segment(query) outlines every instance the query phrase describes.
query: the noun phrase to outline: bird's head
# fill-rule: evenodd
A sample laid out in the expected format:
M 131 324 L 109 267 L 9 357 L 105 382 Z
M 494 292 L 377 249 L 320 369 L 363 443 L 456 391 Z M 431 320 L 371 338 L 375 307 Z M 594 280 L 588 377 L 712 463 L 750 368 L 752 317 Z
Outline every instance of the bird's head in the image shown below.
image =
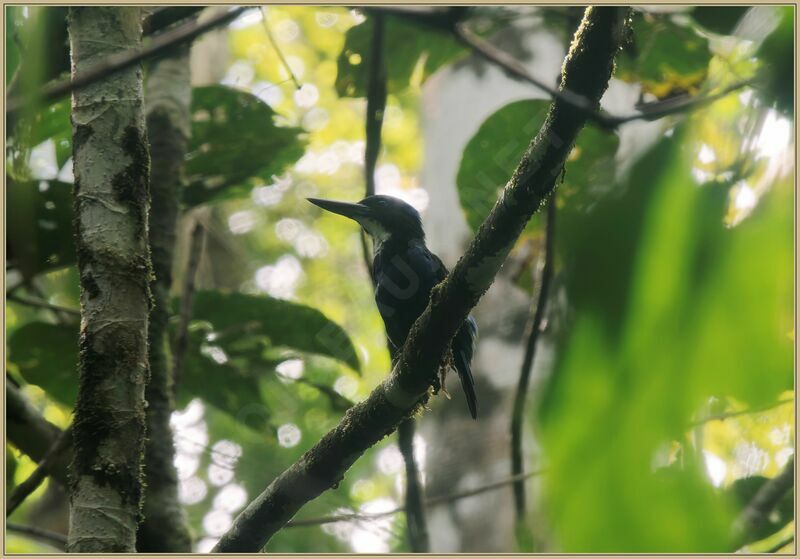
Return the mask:
M 360 224 L 369 235 L 379 242 L 383 242 L 390 238 L 409 241 L 414 240 L 424 240 L 424 234 L 419 213 L 410 205 L 397 198 L 384 195 L 373 195 L 365 198 L 357 203 L 352 203 L 312 198 L 307 198 L 310 202 L 325 210 L 353 219 Z

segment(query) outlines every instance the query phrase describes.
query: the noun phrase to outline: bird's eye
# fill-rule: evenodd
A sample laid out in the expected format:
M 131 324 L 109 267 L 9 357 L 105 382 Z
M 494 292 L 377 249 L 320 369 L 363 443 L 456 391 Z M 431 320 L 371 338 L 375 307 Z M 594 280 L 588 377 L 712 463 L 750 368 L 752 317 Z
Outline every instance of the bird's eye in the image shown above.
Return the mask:
M 387 206 L 388 202 L 386 200 L 380 199 L 378 201 L 378 205 L 383 206 Z

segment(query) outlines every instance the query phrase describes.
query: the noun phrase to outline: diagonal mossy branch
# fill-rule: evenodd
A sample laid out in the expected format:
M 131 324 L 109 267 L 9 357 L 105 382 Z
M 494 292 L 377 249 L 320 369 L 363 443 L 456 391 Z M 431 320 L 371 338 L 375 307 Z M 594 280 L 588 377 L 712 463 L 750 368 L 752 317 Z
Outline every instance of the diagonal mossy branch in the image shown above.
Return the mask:
M 213 552 L 257 552 L 294 516 L 303 505 L 340 482 L 351 465 L 369 448 L 392 432 L 426 400 L 450 341 L 477 302 L 488 289 L 527 222 L 553 192 L 566 160 L 587 116 L 557 99 L 551 106 L 547 118 L 464 255 L 443 282 L 434 289 L 429 305 L 413 326 L 391 374 L 366 399 L 349 410 L 338 425 L 270 484 L 236 519 L 232 527 L 219 541 Z M 628 9 L 615 7 L 588 7 L 563 64 L 560 87 L 584 96 L 596 106 L 607 87 L 613 69 L 615 56 L 621 45 Z

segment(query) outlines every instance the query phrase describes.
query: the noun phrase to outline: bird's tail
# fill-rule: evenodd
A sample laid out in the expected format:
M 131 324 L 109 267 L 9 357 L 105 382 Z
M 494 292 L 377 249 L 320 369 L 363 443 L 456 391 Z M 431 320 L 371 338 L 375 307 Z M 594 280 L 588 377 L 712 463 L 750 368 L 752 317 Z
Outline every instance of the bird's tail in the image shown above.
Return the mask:
M 465 394 L 470 413 L 473 419 L 477 419 L 477 399 L 475 388 L 474 379 L 471 370 L 471 362 L 473 354 L 475 341 L 477 337 L 477 325 L 472 316 L 469 316 L 454 338 L 452 345 L 452 353 L 454 365 L 457 372 L 463 389 Z

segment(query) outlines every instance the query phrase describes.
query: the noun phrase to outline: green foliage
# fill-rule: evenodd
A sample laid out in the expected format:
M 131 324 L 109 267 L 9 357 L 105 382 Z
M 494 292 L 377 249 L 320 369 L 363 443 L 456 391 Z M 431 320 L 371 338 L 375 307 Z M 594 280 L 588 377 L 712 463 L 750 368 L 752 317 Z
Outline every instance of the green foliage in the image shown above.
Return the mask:
M 8 86 L 19 64 L 20 54 L 17 42 L 19 38 L 18 35 L 18 28 L 21 22 L 20 12 L 21 8 L 16 6 L 5 6 L 5 12 L 6 34 L 5 51 L 6 71 L 5 82 Z
M 285 359 L 278 349 L 318 354 L 340 360 L 355 370 L 360 371 L 357 356 L 347 334 L 316 309 L 267 297 L 202 291 L 196 294 L 194 317 L 197 323 L 190 333 L 191 342 L 179 386 L 178 401 L 179 407 L 198 396 L 210 404 L 236 417 L 244 425 L 262 433 L 267 425 L 271 412 L 262 395 L 260 379 L 275 375 L 275 366 Z M 69 407 L 73 407 L 77 393 L 77 350 L 78 330 L 76 325 L 30 322 L 13 331 L 9 339 L 9 357 L 27 382 L 40 386 L 55 400 Z M 308 379 L 316 392 L 324 394 L 329 388 L 323 383 Z M 341 405 L 342 401 L 334 399 L 334 403 Z
M 754 406 L 775 400 L 780 392 L 792 388 L 791 295 L 792 222 L 789 184 L 777 184 L 753 216 L 732 230 L 723 229 L 725 192 L 715 185 L 697 186 L 690 177 L 692 151 L 687 148 L 687 135 L 684 129 L 661 141 L 635 166 L 621 196 L 601 202 L 592 212 L 563 211 L 558 243 L 568 295 L 575 309 L 575 318 L 561 343 L 553 378 L 541 403 L 543 445 L 551 463 L 544 499 L 564 551 L 671 552 L 725 549 L 735 509 L 711 490 L 700 467 L 652 470 L 658 451 L 669 440 L 681 440 L 695 410 L 710 396 L 733 396 Z M 659 512 L 658 523 L 642 514 L 641 504 Z M 604 510 L 613 503 L 613 516 Z
M 15 210 L 7 214 L 8 248 L 8 260 L 28 279 L 46 271 L 60 268 L 75 262 L 75 255 L 72 233 L 72 185 L 54 181 L 27 181 L 19 182 L 9 179 L 7 183 L 6 197 L 7 203 Z
M 711 55 L 707 40 L 698 34 L 692 27 L 679 25 L 666 14 L 634 12 L 630 45 L 618 56 L 616 77 L 629 82 L 641 82 L 643 91 L 651 93 L 660 99 L 683 93 L 696 93 L 706 76 Z
M 476 230 L 485 218 L 545 119 L 550 103 L 544 100 L 523 100 L 510 103 L 492 114 L 469 141 L 463 153 L 456 181 L 461 205 L 471 229 Z M 612 183 L 614 174 L 614 159 L 619 141 L 617 136 L 590 126 L 582 131 L 569 158 L 563 184 L 559 188 L 562 197 L 579 205 L 588 203 Z
M 190 149 L 187 155 L 186 172 L 188 183 L 184 192 L 184 201 L 189 207 L 215 200 L 227 199 L 249 195 L 252 188 L 269 181 L 271 176 L 282 173 L 287 166 L 295 162 L 303 154 L 303 143 L 300 138 L 301 129 L 276 124 L 276 113 L 265 103 L 250 93 L 222 86 L 208 86 L 193 89 L 192 108 L 192 133 Z
M 269 347 L 282 347 L 325 356 L 340 360 L 356 371 L 360 371 L 360 364 L 354 348 L 346 332 L 336 324 L 328 319 L 319 311 L 311 307 L 265 296 L 202 291 L 195 294 L 193 320 L 210 322 L 214 331 L 220 333 L 219 341 L 230 340 L 234 343 L 246 341 L 249 345 L 261 340 Z
M 25 381 L 38 386 L 45 390 L 51 398 L 71 408 L 74 404 L 77 395 L 78 375 L 78 325 L 60 325 L 41 322 L 29 322 L 14 331 L 9 337 L 8 342 L 9 360 L 16 364 Z
M 465 54 L 466 50 L 446 32 L 426 27 L 397 18 L 388 17 L 385 26 L 387 88 L 390 93 L 401 93 L 414 83 L 419 85 L 440 67 Z M 368 19 L 363 23 L 353 27 L 347 32 L 345 44 L 338 58 L 337 67 L 336 90 L 340 96 L 355 97 L 363 97 L 366 93 L 368 70 L 370 64 L 372 37 L 372 20 Z

